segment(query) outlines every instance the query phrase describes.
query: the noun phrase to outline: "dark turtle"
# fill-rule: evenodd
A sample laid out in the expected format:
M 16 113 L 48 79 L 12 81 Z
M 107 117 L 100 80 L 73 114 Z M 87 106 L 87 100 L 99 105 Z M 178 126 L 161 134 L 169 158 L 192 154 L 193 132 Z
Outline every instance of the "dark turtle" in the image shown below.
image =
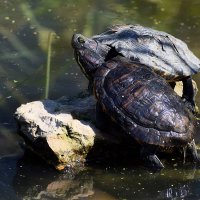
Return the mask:
M 200 61 L 188 48 L 186 44 L 182 41 L 167 33 L 144 27 L 140 25 L 117 25 L 112 27 L 107 31 L 99 35 L 94 36 L 91 38 L 105 45 L 107 45 L 111 48 L 104 59 L 108 59 L 114 57 L 119 54 L 134 61 L 139 62 L 151 68 L 158 74 L 170 82 L 174 89 L 175 81 L 183 81 L 183 98 L 190 102 L 193 110 L 195 109 L 194 94 L 192 83 L 191 75 L 192 75 L 200 71 Z
M 199 160 L 197 154 L 195 143 L 193 138 L 194 132 L 194 123 L 193 116 L 190 112 L 184 105 L 183 101 L 180 98 L 166 82 L 165 79 L 154 73 L 152 69 L 140 63 L 118 56 L 105 62 L 103 57 L 96 52 L 96 45 L 94 49 L 89 47 L 88 42 L 85 37 L 78 35 L 74 35 L 72 39 L 72 45 L 75 51 L 75 57 L 82 69 L 89 79 L 93 80 L 94 84 L 93 88 L 97 101 L 97 108 L 101 115 L 104 113 L 118 124 L 124 131 L 135 139 L 141 146 L 141 156 L 147 164 L 156 168 L 162 168 L 163 165 L 156 155 L 157 149 L 163 147 L 182 147 L 190 151 L 195 162 Z

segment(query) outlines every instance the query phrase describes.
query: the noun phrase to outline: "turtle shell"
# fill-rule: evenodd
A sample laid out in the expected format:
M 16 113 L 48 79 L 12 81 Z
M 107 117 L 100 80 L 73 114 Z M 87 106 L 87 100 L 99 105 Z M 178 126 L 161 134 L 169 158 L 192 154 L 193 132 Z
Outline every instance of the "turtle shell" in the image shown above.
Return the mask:
M 192 140 L 194 131 L 193 116 L 187 109 L 180 98 L 166 82 L 163 78 L 156 74 L 149 68 L 139 63 L 131 62 L 122 57 L 116 57 L 111 60 L 106 62 L 100 67 L 97 70 L 94 77 L 94 86 L 95 96 L 105 112 L 129 134 L 137 141 L 140 143 L 146 143 L 166 147 L 170 147 L 180 145 L 185 145 Z
M 138 25 L 118 25 L 112 27 L 107 31 L 99 35 L 92 37 L 92 39 L 112 47 L 108 55 L 112 56 L 117 54 L 121 54 L 125 57 L 130 58 L 131 60 L 139 62 L 153 69 L 156 73 L 160 75 L 169 81 L 173 81 L 180 80 L 185 77 L 190 76 L 196 73 L 200 70 L 200 61 L 188 48 L 186 44 L 182 41 L 167 33 L 148 28 Z

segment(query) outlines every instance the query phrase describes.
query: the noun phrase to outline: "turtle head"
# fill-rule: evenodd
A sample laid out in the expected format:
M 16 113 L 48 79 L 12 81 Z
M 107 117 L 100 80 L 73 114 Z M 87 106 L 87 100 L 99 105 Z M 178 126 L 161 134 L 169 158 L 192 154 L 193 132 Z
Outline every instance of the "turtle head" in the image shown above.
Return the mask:
M 97 68 L 103 63 L 104 63 L 105 56 L 109 50 L 109 48 L 107 45 L 101 44 L 98 42 L 92 39 L 87 38 L 80 34 L 74 34 L 72 38 L 72 46 L 74 49 L 75 58 L 81 69 L 86 76 L 89 80 L 93 79 L 94 74 Z

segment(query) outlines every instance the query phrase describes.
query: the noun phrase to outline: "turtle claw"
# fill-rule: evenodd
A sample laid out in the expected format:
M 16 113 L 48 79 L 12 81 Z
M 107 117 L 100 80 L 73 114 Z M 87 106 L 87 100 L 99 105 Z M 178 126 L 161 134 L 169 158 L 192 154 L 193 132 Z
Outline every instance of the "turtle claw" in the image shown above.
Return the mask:
M 157 156 L 158 155 L 148 155 L 150 156 L 146 157 L 145 162 L 145 166 L 151 169 L 158 170 L 160 170 L 164 168 L 164 166 Z
M 148 145 L 150 146 L 143 146 L 140 153 L 141 153 L 141 157 L 143 160 L 146 167 L 153 170 L 160 170 L 164 168 L 164 166 L 160 160 L 155 153 L 156 150 L 154 146 Z

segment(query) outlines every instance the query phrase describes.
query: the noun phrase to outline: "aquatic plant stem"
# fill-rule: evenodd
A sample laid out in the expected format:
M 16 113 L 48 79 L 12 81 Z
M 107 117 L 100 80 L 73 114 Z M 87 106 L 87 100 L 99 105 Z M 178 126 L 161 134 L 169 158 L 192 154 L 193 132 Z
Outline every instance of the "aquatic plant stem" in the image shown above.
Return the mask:
M 51 58 L 52 50 L 51 48 L 53 36 L 56 34 L 52 32 L 50 32 L 48 36 L 48 52 L 47 57 L 46 70 L 46 74 L 45 89 L 45 98 L 46 100 L 49 96 L 50 79 Z

